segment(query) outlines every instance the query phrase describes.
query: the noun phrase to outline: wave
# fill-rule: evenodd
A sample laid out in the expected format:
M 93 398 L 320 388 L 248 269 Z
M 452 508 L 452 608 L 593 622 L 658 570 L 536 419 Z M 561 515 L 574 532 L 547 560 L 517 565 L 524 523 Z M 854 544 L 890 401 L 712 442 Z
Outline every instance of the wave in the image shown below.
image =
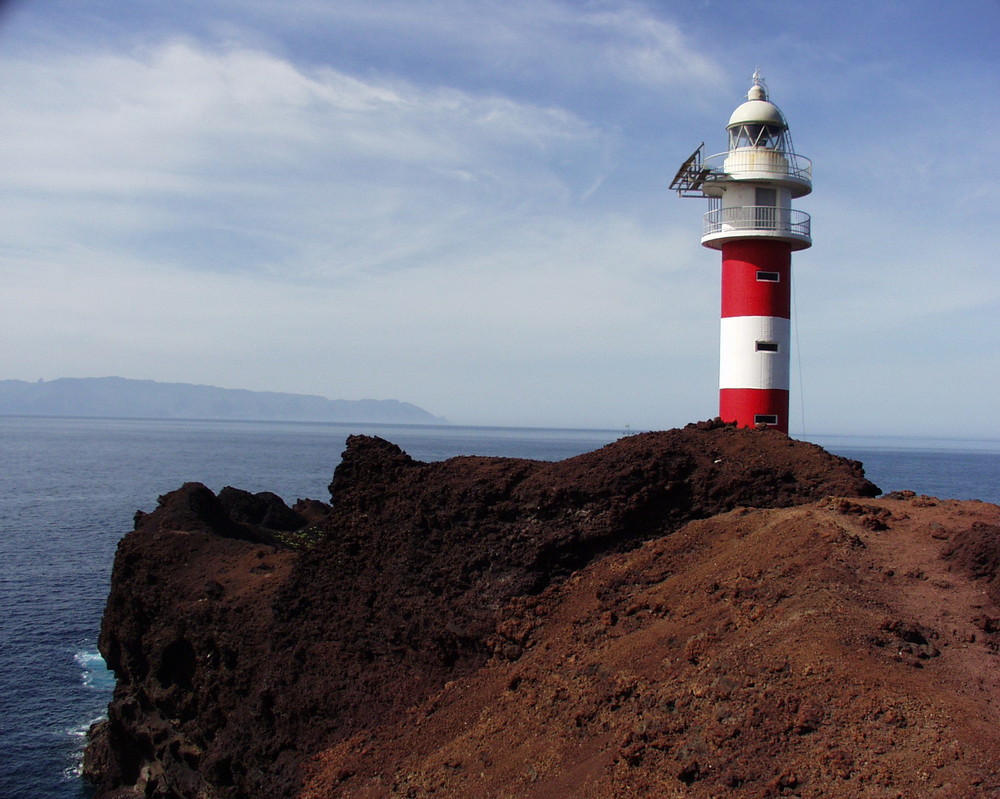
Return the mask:
M 65 731 L 71 742 L 71 747 L 68 753 L 68 763 L 62 770 L 62 780 L 78 780 L 82 778 L 83 772 L 83 757 L 87 742 L 87 738 L 90 728 L 95 724 L 106 719 L 106 714 L 103 713 L 87 721 L 73 726 Z
M 76 663 L 80 670 L 80 683 L 87 689 L 110 695 L 115 685 L 114 673 L 108 669 L 105 661 L 94 645 L 78 649 L 73 656 Z M 63 730 L 70 743 L 68 758 L 68 763 L 62 770 L 63 781 L 76 781 L 82 778 L 83 757 L 89 731 L 93 725 L 107 718 L 106 712 L 102 712 Z
M 74 655 L 74 659 L 81 669 L 81 681 L 84 686 L 91 689 L 102 691 L 112 691 L 115 685 L 115 673 L 108 669 L 106 663 L 95 646 L 78 650 Z

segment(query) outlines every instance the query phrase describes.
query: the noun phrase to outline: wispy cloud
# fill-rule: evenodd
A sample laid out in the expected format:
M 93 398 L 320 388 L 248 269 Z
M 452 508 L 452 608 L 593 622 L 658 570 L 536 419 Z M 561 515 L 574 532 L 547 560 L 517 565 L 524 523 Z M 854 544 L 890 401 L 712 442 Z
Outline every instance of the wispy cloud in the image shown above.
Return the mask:
M 291 8 L 278 0 L 260 0 L 252 5 L 252 14 L 274 27 L 313 28 L 318 36 L 350 53 L 352 39 L 364 42 L 364 47 L 391 51 L 389 62 L 423 71 L 438 69 L 440 83 L 447 72 L 458 86 L 479 80 L 560 88 L 585 87 L 602 94 L 611 88 L 646 86 L 673 93 L 718 88 L 724 84 L 723 73 L 716 60 L 693 45 L 677 25 L 646 4 L 629 0 L 513 0 L 503 3 L 484 3 L 477 0 L 426 0 L 420 3 L 403 3 L 384 0 L 342 0 L 336 3 L 302 1 Z M 222 20 L 226 17 L 229 1 L 208 4 Z M 333 62 L 339 57 L 328 49 L 322 55 Z M 229 25 L 220 26 L 233 36 Z
M 16 87 L 8 96 L 0 143 L 12 166 L 3 190 L 18 212 L 8 220 L 6 242 L 28 246 L 47 227 L 47 247 L 63 232 L 75 243 L 128 239 L 128 235 L 165 235 L 179 241 L 211 225 L 233 237 L 246 234 L 251 250 L 264 236 L 288 269 L 295 269 L 296 252 L 339 247 L 338 229 L 355 238 L 367 229 L 381 238 L 390 222 L 395 231 L 378 253 L 420 246 L 405 239 L 488 206 L 495 215 L 527 204 L 566 205 L 595 179 L 614 138 L 563 110 L 532 106 L 496 96 L 477 96 L 447 88 L 422 88 L 397 80 L 362 80 L 328 68 L 306 71 L 263 51 L 205 49 L 190 42 L 172 42 L 134 55 L 77 53 L 55 62 L 4 64 Z

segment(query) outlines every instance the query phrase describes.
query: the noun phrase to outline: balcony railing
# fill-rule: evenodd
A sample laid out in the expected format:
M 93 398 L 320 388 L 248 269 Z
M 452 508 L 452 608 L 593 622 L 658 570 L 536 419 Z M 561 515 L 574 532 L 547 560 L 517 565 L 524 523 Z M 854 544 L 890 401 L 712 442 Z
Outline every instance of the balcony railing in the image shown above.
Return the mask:
M 812 185 L 812 165 L 810 160 L 793 152 L 772 150 L 766 148 L 746 147 L 712 155 L 704 159 L 703 166 L 709 169 L 707 181 L 736 178 L 767 179 L 778 181 L 790 180 L 794 182 Z
M 770 206 L 738 206 L 710 210 L 704 216 L 704 237 L 730 233 L 757 233 L 761 235 L 779 237 L 784 236 L 809 240 L 811 233 L 811 219 L 809 214 L 800 210 Z

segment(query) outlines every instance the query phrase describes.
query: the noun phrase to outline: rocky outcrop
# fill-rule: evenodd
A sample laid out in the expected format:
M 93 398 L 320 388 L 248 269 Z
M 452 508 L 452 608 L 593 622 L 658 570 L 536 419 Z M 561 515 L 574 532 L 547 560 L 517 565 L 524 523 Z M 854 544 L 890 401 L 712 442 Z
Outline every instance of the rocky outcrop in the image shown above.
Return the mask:
M 494 638 L 495 655 L 481 668 L 442 687 L 397 720 L 369 728 L 324 750 L 312 762 L 302 799 L 381 797 L 494 797 L 618 799 L 759 797 L 983 799 L 1000 795 L 1000 614 L 997 604 L 1000 506 L 896 495 L 876 500 L 829 499 L 782 510 L 738 510 L 692 523 L 629 552 L 608 556 L 534 597 L 512 602 Z
M 352 794 L 357 764 L 344 756 L 388 730 L 390 744 L 414 712 L 423 714 L 444 688 L 513 666 L 538 650 L 532 606 L 549 607 L 559 590 L 579 579 L 589 565 L 658 538 L 668 542 L 683 525 L 745 507 L 786 508 L 834 497 L 872 497 L 879 493 L 856 464 L 775 432 L 704 423 L 680 430 L 631 436 L 594 452 L 556 463 L 472 456 L 422 464 L 379 438 L 351 437 L 331 484 L 332 505 L 303 501 L 290 510 L 273 495 L 251 495 L 226 489 L 218 496 L 193 483 L 163 497 L 154 513 L 137 515 L 135 530 L 119 546 L 99 644 L 118 681 L 108 720 L 94 731 L 85 766 L 101 796 L 212 797 L 279 797 L 337 795 L 389 796 L 396 789 Z M 709 568 L 700 549 L 673 568 Z M 627 610 L 612 603 L 603 612 L 622 619 Z M 387 764 L 406 761 L 383 751 Z

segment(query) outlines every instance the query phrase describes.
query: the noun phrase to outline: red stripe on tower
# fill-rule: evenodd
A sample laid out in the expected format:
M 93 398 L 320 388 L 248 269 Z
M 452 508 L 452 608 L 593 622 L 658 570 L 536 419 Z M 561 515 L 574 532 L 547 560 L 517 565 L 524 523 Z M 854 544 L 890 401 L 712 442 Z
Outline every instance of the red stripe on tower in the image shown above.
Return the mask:
M 754 426 L 758 423 L 753 420 L 761 416 L 776 416 L 780 420 L 787 417 L 789 401 L 789 391 L 785 389 L 773 389 L 721 388 L 720 393 L 720 417 L 728 421 L 735 421 L 741 426 Z M 780 424 L 774 423 L 780 428 Z
M 789 385 L 791 252 L 811 246 L 809 214 L 791 208 L 791 200 L 811 192 L 811 163 L 794 152 L 788 127 L 779 109 L 769 100 L 758 72 L 746 101 L 735 110 L 728 123 L 729 148 L 726 152 L 704 158 L 701 147 L 683 164 L 671 186 L 682 196 L 704 196 L 711 200 L 701 244 L 722 251 L 722 287 L 719 416 L 746 428 L 764 424 L 788 432 Z
M 790 282 L 791 248 L 786 242 L 757 239 L 727 241 L 722 246 L 722 317 L 733 316 L 775 316 L 790 318 Z

